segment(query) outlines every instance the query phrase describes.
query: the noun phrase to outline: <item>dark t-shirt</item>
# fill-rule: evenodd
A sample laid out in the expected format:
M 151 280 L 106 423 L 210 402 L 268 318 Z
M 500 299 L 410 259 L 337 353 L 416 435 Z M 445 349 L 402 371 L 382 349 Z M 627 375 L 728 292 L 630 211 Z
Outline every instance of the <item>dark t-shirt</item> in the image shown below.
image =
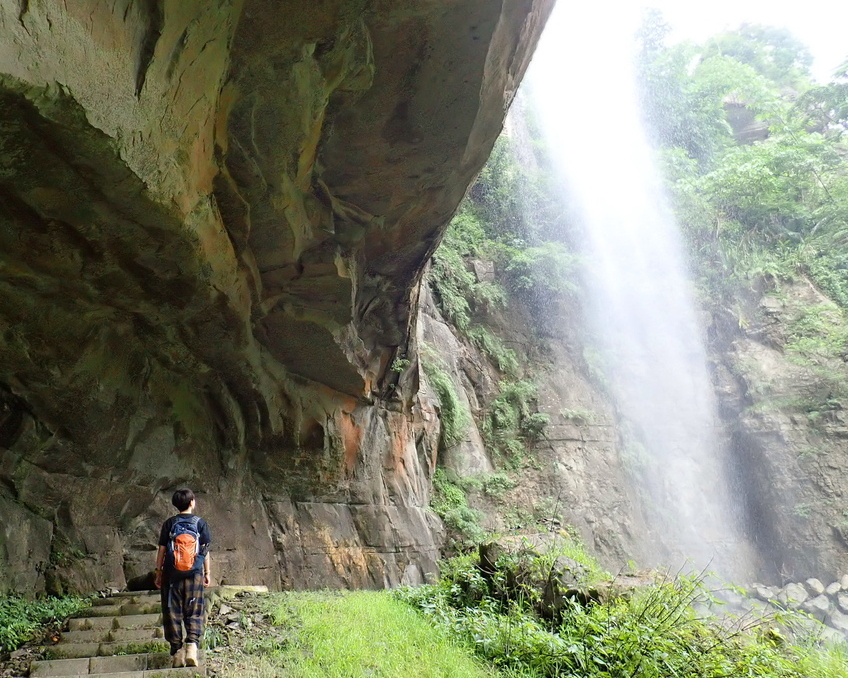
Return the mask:
M 169 540 L 172 527 L 175 521 L 179 518 L 183 518 L 193 514 L 179 514 L 170 518 L 163 523 L 160 533 L 158 546 L 167 546 Z M 204 519 L 200 518 L 198 522 L 198 528 L 201 553 L 206 553 L 208 549 L 208 545 L 212 543 L 211 534 L 208 525 Z

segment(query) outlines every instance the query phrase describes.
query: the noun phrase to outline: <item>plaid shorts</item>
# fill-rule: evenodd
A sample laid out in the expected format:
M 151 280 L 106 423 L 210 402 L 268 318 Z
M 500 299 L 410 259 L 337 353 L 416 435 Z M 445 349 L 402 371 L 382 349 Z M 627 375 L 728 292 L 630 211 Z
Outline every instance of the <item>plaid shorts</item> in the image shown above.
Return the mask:
M 198 644 L 203 632 L 205 607 L 204 592 L 204 576 L 202 572 L 192 576 L 170 580 L 166 577 L 161 589 L 162 615 L 165 639 L 171 644 L 171 654 L 176 653 L 183 644 L 183 624 L 185 628 L 185 642 Z

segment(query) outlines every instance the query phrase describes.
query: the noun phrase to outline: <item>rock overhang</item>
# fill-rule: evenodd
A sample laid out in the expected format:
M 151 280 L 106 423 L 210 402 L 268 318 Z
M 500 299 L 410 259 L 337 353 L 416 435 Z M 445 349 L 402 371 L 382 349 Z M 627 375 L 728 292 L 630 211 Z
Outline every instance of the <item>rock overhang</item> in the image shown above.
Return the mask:
M 418 284 L 424 267 L 464 192 L 488 154 L 554 0 L 322 1 L 221 0 L 197 2 L 79 0 L 72 3 L 6 3 L 0 6 L 0 323 L 0 494 L 31 512 L 28 525 L 52 524 L 48 541 L 80 541 L 86 517 L 74 518 L 82 487 L 131 488 L 140 498 L 113 515 L 127 544 L 139 538 L 126 529 L 164 506 L 157 493 L 189 479 L 209 493 L 231 491 L 282 497 L 288 482 L 304 500 L 407 506 L 413 513 L 427 501 L 426 470 L 435 440 L 413 413 L 417 370 L 414 326 Z M 406 374 L 390 369 L 400 355 Z

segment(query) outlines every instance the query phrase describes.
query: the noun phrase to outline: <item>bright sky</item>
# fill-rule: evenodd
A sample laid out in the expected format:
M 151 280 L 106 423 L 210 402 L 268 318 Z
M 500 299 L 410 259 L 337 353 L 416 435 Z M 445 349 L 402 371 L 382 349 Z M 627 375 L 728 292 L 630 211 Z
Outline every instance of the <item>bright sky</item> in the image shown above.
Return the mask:
M 672 41 L 687 39 L 699 42 L 714 34 L 726 29 L 732 29 L 745 22 L 787 27 L 803 42 L 809 47 L 815 58 L 812 70 L 817 79 L 824 82 L 828 81 L 834 69 L 848 58 L 848 1 L 840 0 L 642 0 L 641 4 L 658 8 L 662 11 L 667 21 L 673 28 Z

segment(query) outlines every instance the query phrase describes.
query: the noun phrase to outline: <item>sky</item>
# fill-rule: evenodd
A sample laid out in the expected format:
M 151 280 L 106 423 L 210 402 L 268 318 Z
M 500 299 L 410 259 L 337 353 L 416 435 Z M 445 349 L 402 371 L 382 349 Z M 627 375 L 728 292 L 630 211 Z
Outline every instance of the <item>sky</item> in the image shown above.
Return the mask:
M 812 70 L 815 77 L 821 82 L 828 82 L 835 68 L 848 59 L 848 0 L 643 0 L 640 4 L 660 9 L 674 30 L 670 37 L 670 43 L 686 39 L 701 42 L 710 36 L 727 29 L 732 29 L 745 22 L 787 27 L 798 38 L 808 46 L 815 58 Z M 619 0 L 610 4 L 634 5 L 626 0 Z

